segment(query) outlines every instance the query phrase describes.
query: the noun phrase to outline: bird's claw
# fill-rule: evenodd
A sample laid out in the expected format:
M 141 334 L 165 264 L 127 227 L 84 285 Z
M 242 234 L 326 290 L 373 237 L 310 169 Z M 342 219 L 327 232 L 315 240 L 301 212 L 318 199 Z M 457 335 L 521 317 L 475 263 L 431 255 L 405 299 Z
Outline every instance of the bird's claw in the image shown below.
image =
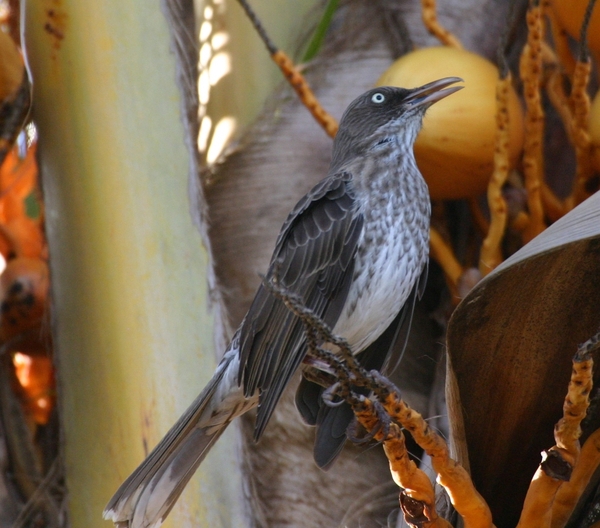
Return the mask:
M 322 394 L 322 399 L 325 405 L 329 407 L 338 407 L 342 405 L 345 401 L 344 399 L 338 399 L 337 393 L 341 388 L 342 384 L 338 381 L 325 390 Z
M 354 418 L 346 430 L 346 435 L 348 439 L 352 442 L 357 445 L 363 445 L 371 441 L 380 429 L 379 425 L 370 432 L 365 435 L 359 436 L 359 434 L 363 432 L 365 428 L 359 427 L 359 422 Z
M 390 417 L 380 402 L 374 400 L 373 405 L 373 412 L 376 417 L 378 421 L 377 432 L 381 432 L 384 439 L 388 437 L 390 432 L 390 428 L 392 421 Z
M 376 425 L 362 437 L 358 437 L 358 423 L 356 419 L 349 426 L 346 433 L 348 439 L 357 444 L 364 444 L 378 437 L 380 439 L 386 439 L 389 435 L 392 421 L 380 402 L 375 401 L 371 401 L 371 412 L 376 419 Z
M 371 370 L 369 373 L 370 382 L 371 382 L 368 388 L 377 396 L 379 400 L 385 400 L 390 393 L 400 394 L 400 391 L 397 386 L 392 383 L 388 378 L 376 370 Z

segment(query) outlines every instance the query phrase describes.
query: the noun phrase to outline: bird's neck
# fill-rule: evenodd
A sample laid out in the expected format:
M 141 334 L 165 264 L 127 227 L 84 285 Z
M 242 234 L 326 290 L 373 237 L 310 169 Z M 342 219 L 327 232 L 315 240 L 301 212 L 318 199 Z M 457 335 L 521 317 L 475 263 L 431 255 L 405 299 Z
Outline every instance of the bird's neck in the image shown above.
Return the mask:
M 411 207 L 416 204 L 423 203 L 429 204 L 428 188 L 416 164 L 412 148 L 408 148 L 391 144 L 383 147 L 378 151 L 358 158 L 345 169 L 353 175 L 352 186 L 359 197 L 368 197 L 368 201 L 392 200 L 400 207 Z M 374 205 L 365 203 L 366 208 Z

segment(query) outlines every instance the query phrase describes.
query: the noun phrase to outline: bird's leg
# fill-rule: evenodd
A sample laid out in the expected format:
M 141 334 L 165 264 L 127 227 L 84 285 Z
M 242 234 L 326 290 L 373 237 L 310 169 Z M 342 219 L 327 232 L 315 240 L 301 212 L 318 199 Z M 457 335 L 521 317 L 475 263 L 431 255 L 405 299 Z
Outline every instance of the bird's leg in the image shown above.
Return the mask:
M 351 382 L 355 377 L 341 358 L 333 352 L 322 347 L 316 346 L 312 348 L 309 342 L 308 354 L 326 363 L 329 369 L 334 374 L 327 376 L 329 383 L 326 384 L 318 383 L 326 388 L 322 395 L 322 399 L 325 404 L 331 407 L 336 407 L 342 404 L 347 398 L 351 391 Z M 340 399 L 335 400 L 336 396 Z
M 335 371 L 322 361 L 317 359 L 312 356 L 307 355 L 303 363 L 302 373 L 304 378 L 326 389 L 336 382 Z
M 306 364 L 310 364 L 313 368 L 306 369 L 303 373 L 306 378 L 327 389 L 323 395 L 324 402 L 333 404 L 333 397 L 339 392 L 342 385 L 349 385 L 352 375 L 343 361 L 333 352 L 317 345 L 317 341 L 314 332 L 314 328 L 306 326 L 308 347 L 307 355 L 304 361 Z M 344 394 L 349 389 L 345 389 Z
M 372 400 L 360 394 L 350 393 L 347 399 L 352 408 L 357 420 L 352 422 L 347 431 L 347 437 L 353 442 L 359 444 L 368 442 L 374 439 L 382 441 L 388 438 L 392 421 L 380 402 L 376 400 Z M 367 435 L 359 438 L 357 432 L 357 426 L 359 422 L 367 431 Z
M 389 396 L 392 391 L 399 394 L 399 390 L 391 381 L 376 370 L 371 370 L 367 379 L 366 387 L 376 396 L 379 401 L 384 402 Z
M 346 435 L 347 439 L 356 445 L 364 445 L 374 440 L 378 443 L 382 442 L 376 438 L 382 433 L 382 426 L 379 422 L 369 431 L 360 425 L 360 423 L 355 417 L 351 422 L 346 431 Z
M 356 371 L 354 371 L 348 366 L 346 361 L 334 352 L 322 347 L 317 347 L 312 350 L 309 345 L 309 353 L 317 356 L 326 361 L 335 374 L 334 377 L 334 382 L 329 384 L 322 395 L 322 399 L 325 404 L 331 407 L 337 407 L 347 400 L 351 392 L 352 385 L 360 378 Z M 363 369 L 357 364 L 359 369 Z
M 303 368 L 305 372 L 311 371 L 315 371 L 315 376 L 317 371 L 322 372 L 330 375 L 334 375 L 334 369 L 331 369 L 330 362 L 323 359 L 314 354 L 310 347 L 309 348 L 307 355 L 303 358 L 302 363 Z
M 350 382 L 350 376 L 343 364 L 339 362 L 336 358 L 332 358 L 330 362 L 326 362 L 313 355 L 313 351 L 309 350 L 307 356 L 304 361 L 304 363 L 312 366 L 303 369 L 303 374 L 304 378 L 326 389 L 322 394 L 322 399 L 327 406 L 336 407 L 342 404 L 345 400 L 344 395 L 348 393 Z M 337 365 L 337 369 L 332 368 L 331 364 Z M 331 354 L 331 352 L 325 351 Z
M 337 381 L 330 386 L 322 393 L 321 397 L 324 403 L 329 407 L 338 407 L 342 405 L 346 400 L 346 396 L 350 391 L 349 382 L 345 381 Z M 335 399 L 337 395 L 338 399 Z

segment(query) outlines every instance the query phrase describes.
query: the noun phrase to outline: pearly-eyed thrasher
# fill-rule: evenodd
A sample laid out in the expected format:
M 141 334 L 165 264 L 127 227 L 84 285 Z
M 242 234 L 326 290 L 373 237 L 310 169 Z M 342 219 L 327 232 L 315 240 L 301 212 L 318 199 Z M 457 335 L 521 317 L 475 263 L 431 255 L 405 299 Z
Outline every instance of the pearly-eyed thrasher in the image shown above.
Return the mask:
M 281 229 L 266 277 L 268 281 L 276 271 L 279 284 L 299 297 L 303 304 L 346 340 L 365 369 L 381 369 L 394 362 L 389 359 L 401 325 L 410 324 L 415 298 L 422 294 L 428 257 L 430 202 L 427 186 L 416 165 L 412 148 L 428 106 L 462 88 L 449 86 L 462 80 L 451 76 L 414 89 L 383 87 L 372 89 L 355 99 L 344 112 L 334 143 L 329 174 L 298 202 Z M 255 438 L 259 439 L 286 385 L 307 354 L 307 347 L 304 324 L 262 284 L 210 382 L 158 445 L 120 487 L 106 507 L 103 517 L 131 528 L 159 527 L 210 448 L 233 419 L 258 405 Z M 348 406 L 332 407 L 321 405 L 321 387 L 303 379 L 296 400 L 304 420 L 318 426 L 314 457 L 320 467 L 327 467 L 341 451 L 352 413 Z

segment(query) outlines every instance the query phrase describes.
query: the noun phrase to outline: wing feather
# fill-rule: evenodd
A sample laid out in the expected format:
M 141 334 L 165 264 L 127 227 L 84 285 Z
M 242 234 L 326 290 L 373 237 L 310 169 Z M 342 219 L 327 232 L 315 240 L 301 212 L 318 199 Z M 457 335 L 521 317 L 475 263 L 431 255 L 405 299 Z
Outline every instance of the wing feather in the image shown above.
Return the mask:
M 363 224 L 363 216 L 358 212 L 351 184 L 351 173 L 338 173 L 322 181 L 298 203 L 286 221 L 279 236 L 267 276 L 267 281 L 276 273 L 281 284 L 302 298 L 304 304 L 320 317 L 331 327 L 335 325 L 346 299 L 352 278 L 355 255 Z M 260 437 L 284 388 L 307 352 L 303 323 L 261 284 L 242 326 L 240 335 L 241 363 L 239 378 L 248 397 L 259 391 L 259 404 L 255 436 Z

